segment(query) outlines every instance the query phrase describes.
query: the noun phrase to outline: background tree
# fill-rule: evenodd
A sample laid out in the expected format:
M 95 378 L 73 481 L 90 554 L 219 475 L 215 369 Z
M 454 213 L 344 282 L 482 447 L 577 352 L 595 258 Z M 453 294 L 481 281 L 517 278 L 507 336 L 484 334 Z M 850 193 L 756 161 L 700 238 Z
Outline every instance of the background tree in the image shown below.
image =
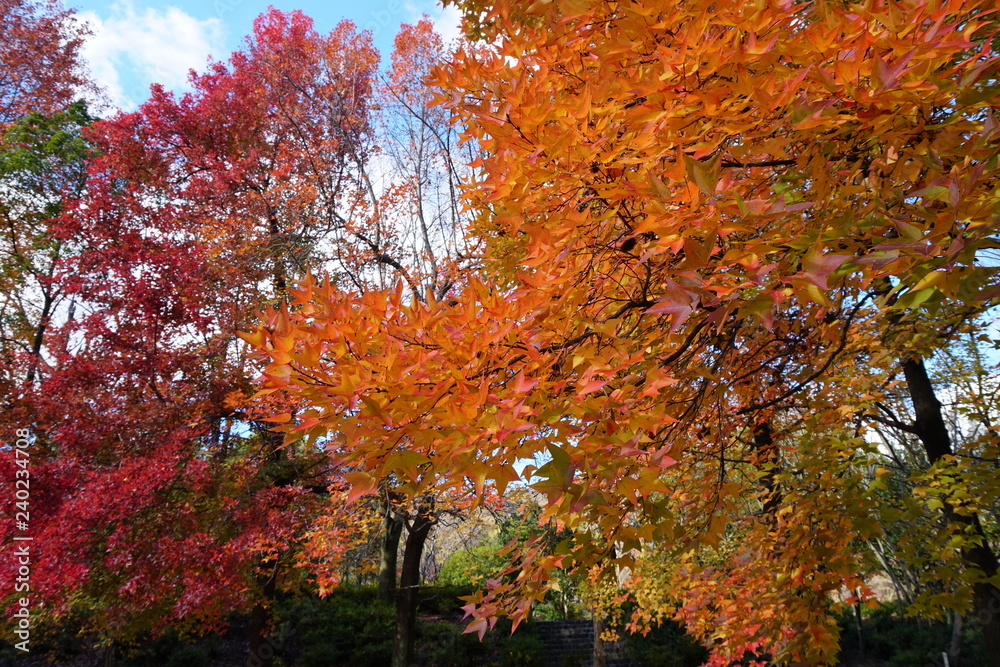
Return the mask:
M 4 361 L 2 382 L 5 396 L 14 396 L 24 382 L 30 387 L 37 377 L 44 343 L 54 315 L 62 305 L 62 291 L 55 280 L 56 262 L 70 250 L 54 237 L 52 226 L 62 212 L 67 198 L 80 197 L 86 179 L 85 164 L 93 149 L 81 133 L 93 120 L 81 101 L 49 116 L 36 112 L 25 116 L 4 131 L 1 170 L 5 196 L 0 204 L 5 233 L 0 258 L 3 269 L 3 301 L 0 305 L 0 352 Z
M 97 94 L 96 87 L 87 75 L 79 57 L 79 50 L 88 32 L 62 4 L 55 0 L 36 2 L 29 0 L 4 0 L 0 5 L 0 21 L 5 27 L 0 40 L 2 47 L 0 58 L 0 129 L 4 129 L 24 116 L 34 113 L 49 115 L 63 111 L 86 91 Z
M 236 335 L 262 303 L 286 304 L 288 285 L 310 269 L 328 271 L 347 290 L 370 290 L 402 279 L 419 295 L 427 287 L 442 295 L 456 282 L 464 238 L 451 229 L 464 215 L 444 200 L 458 176 L 456 134 L 440 114 L 431 114 L 421 75 L 444 48 L 427 21 L 404 29 L 394 70 L 377 83 L 378 56 L 368 36 L 344 22 L 328 35 L 318 35 L 305 15 L 273 10 L 258 18 L 243 50 L 191 78 L 192 92 L 178 97 L 157 86 L 136 113 L 118 115 L 80 133 L 90 120 L 81 106 L 53 117 L 31 116 L 6 132 L 4 174 L 11 185 L 9 250 L 4 275 L 11 289 L 4 306 L 6 397 L 11 400 L 26 377 L 30 386 L 4 418 L 10 428 L 31 427 L 37 445 L 32 464 L 45 517 L 32 525 L 39 554 L 34 568 L 48 620 L 56 622 L 81 611 L 114 657 L 114 646 L 144 632 L 215 626 L 231 610 L 252 606 L 250 654 L 256 656 L 269 626 L 271 597 L 298 578 L 295 563 L 314 557 L 319 540 L 314 520 L 336 475 L 323 451 L 309 444 L 282 441 L 264 418 L 273 411 L 299 409 L 281 398 L 261 406 L 248 404 L 252 376 L 259 370 Z M 390 158 L 383 148 L 406 141 Z M 404 152 L 411 148 L 422 153 L 409 163 Z M 57 318 L 52 315 L 58 297 L 65 305 Z M 388 117 L 403 112 L 420 121 Z M 411 249 L 416 229 L 423 245 Z
M 0 17 L 5 28 L 0 39 L 0 122 L 3 194 L 0 203 L 4 232 L 0 247 L 0 268 L 4 297 L 0 310 L 0 353 L 4 362 L 2 383 L 7 411 L 16 410 L 11 398 L 25 379 L 34 380 L 34 369 L 51 317 L 59 306 L 60 295 L 52 283 L 54 261 L 63 253 L 53 239 L 51 227 L 65 206 L 65 199 L 78 195 L 82 186 L 83 166 L 89 148 L 78 132 L 92 121 L 83 105 L 73 101 L 85 91 L 96 93 L 79 59 L 79 48 L 87 32 L 76 23 L 72 13 L 56 2 L 39 3 L 7 0 L 0 4 Z M 3 434 L 11 435 L 4 424 Z

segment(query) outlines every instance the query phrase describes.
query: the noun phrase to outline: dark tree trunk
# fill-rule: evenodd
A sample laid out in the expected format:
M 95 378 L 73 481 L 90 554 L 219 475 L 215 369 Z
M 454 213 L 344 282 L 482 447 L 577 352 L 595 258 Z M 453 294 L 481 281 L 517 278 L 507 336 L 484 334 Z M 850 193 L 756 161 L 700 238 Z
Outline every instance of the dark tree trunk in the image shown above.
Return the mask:
M 915 416 L 914 426 L 916 434 L 922 443 L 930 464 L 938 462 L 943 457 L 954 453 L 940 405 L 922 359 L 916 356 L 903 362 L 903 369 Z M 981 581 L 973 584 L 974 614 L 971 620 L 982 628 L 990 667 L 1000 667 L 1000 589 L 987 581 Z M 945 519 L 950 523 L 956 523 L 978 539 L 978 543 L 964 547 L 961 553 L 967 565 L 980 571 L 988 579 L 996 576 L 998 567 L 997 559 L 990 546 L 977 515 L 966 516 L 956 513 L 951 505 L 946 502 L 943 508 Z
M 854 619 L 856 632 L 858 641 L 859 653 L 862 658 L 865 656 L 865 646 L 863 629 L 862 610 L 862 604 L 860 600 L 860 591 L 857 591 L 858 601 L 854 603 Z
M 769 422 L 763 421 L 755 426 L 753 434 L 755 451 L 757 456 L 757 467 L 764 472 L 761 482 L 765 490 L 765 496 L 762 503 L 765 516 L 772 521 L 776 519 L 776 511 L 780 506 L 782 498 L 780 489 L 777 482 L 780 462 L 772 428 Z
M 54 299 L 47 288 L 44 293 L 44 298 L 42 311 L 39 322 L 36 328 L 31 349 L 29 367 L 27 377 L 27 384 L 30 386 L 35 380 L 38 369 L 41 359 L 41 352 L 44 338 L 50 319 Z
M 396 580 L 398 549 L 403 527 L 403 518 L 393 509 L 391 499 L 387 499 L 385 503 L 383 519 L 380 564 L 379 563 L 377 596 L 379 600 L 389 603 L 393 600 L 393 591 L 396 587 Z
M 272 561 L 261 561 L 261 567 L 256 582 L 261 594 L 261 599 L 253 608 L 251 614 L 248 665 L 252 667 L 272 667 L 274 655 L 274 647 L 268 640 L 267 632 L 272 619 L 271 604 L 275 596 L 281 557 L 280 551 Z M 283 435 L 270 430 L 264 430 L 261 435 L 266 455 L 262 462 L 263 466 L 260 471 L 267 483 L 278 486 L 282 486 L 294 483 L 297 478 L 297 474 L 292 477 L 286 477 L 287 473 L 280 464 L 287 458 L 282 447 Z
M 278 559 L 275 559 L 269 575 L 259 577 L 258 581 L 263 599 L 255 605 L 252 611 L 249 633 L 249 646 L 248 667 L 269 667 L 273 664 L 274 648 L 267 640 L 267 632 L 271 619 L 271 602 L 275 596 L 278 571 Z
M 270 245 L 272 265 L 272 284 L 275 291 L 275 297 L 280 301 L 287 300 L 287 283 L 283 261 L 280 258 L 284 256 L 285 250 L 282 246 L 283 237 L 281 233 L 280 226 L 275 210 L 269 204 L 268 209 L 268 222 L 270 237 Z
M 405 545 L 400 580 L 400 585 L 396 598 L 396 618 L 391 667 L 411 667 L 414 663 L 414 644 L 420 577 L 420 564 L 424 545 L 434 522 L 432 514 L 433 506 L 431 502 L 423 502 L 418 505 L 417 515 L 410 526 Z

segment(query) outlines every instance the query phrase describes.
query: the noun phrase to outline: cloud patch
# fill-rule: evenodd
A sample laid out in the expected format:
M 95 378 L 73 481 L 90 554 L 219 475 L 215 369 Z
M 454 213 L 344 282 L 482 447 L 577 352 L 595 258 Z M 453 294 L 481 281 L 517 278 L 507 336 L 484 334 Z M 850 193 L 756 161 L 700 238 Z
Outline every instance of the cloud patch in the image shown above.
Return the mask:
M 411 22 L 415 23 L 420 19 L 422 14 L 426 13 L 430 16 L 436 32 L 441 36 L 446 45 L 463 36 L 461 28 L 461 12 L 455 5 L 443 6 L 426 7 L 421 10 L 411 4 L 408 8 L 412 16 Z
M 124 0 L 111 6 L 109 15 L 102 17 L 91 11 L 80 12 L 77 17 L 89 24 L 93 34 L 83 45 L 82 54 L 95 80 L 105 89 L 112 104 L 121 110 L 132 110 L 147 98 L 150 84 L 159 83 L 172 90 L 186 89 L 189 69 L 203 70 L 210 55 L 223 53 L 225 45 L 225 31 L 223 23 L 217 18 L 200 20 L 173 6 L 163 8 L 137 7 L 132 0 Z

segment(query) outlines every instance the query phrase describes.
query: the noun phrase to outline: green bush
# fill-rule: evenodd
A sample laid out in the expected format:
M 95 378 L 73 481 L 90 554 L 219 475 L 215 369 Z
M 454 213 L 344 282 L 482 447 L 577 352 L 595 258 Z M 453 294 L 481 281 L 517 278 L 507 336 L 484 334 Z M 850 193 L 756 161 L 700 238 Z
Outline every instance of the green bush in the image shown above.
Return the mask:
M 544 663 L 544 646 L 531 625 L 523 627 L 513 634 L 505 636 L 500 642 L 500 667 L 541 667 Z
M 436 586 L 427 590 L 421 590 L 418 605 L 418 613 L 423 614 L 446 615 L 452 616 L 463 615 L 462 606 L 467 603 L 459 597 L 472 595 L 479 589 L 475 586 L 469 585 L 448 585 L 446 586 Z
M 213 636 L 206 637 L 191 643 L 185 642 L 174 631 L 169 631 L 154 639 L 144 641 L 129 649 L 120 650 L 118 663 L 124 667 L 144 667 L 151 664 L 163 665 L 167 667 L 208 667 L 211 663 L 213 649 L 218 639 Z
M 905 659 L 927 662 L 925 657 L 940 653 L 949 640 L 947 629 L 943 624 L 923 622 L 923 628 L 913 619 L 901 619 L 894 615 L 888 607 L 875 610 L 872 615 L 862 621 L 866 655 L 885 660 L 892 660 L 899 654 L 906 653 Z M 852 620 L 845 618 L 844 640 L 856 641 L 856 633 Z
M 505 568 L 507 561 L 505 556 L 498 555 L 501 545 L 493 543 L 488 543 L 467 549 L 461 549 L 448 556 L 436 578 L 435 583 L 445 586 L 482 586 L 487 579 L 495 578 Z
M 320 667 L 324 665 L 331 665 L 342 664 L 338 662 L 343 659 L 342 652 L 335 647 L 329 644 L 316 645 L 308 646 L 303 649 L 298 659 L 294 664 L 299 667 Z
M 583 620 L 589 617 L 589 610 L 585 609 L 577 600 L 564 598 L 560 600 L 547 600 L 543 602 L 535 604 L 532 608 L 531 613 L 533 620 L 542 621 Z
M 687 634 L 680 625 L 670 620 L 665 620 L 658 625 L 653 627 L 647 635 L 633 634 L 624 636 L 626 651 L 632 661 L 645 667 L 698 667 L 708 660 L 708 651 Z
M 294 664 L 300 667 L 327 667 L 331 665 L 351 665 L 355 667 L 382 667 L 390 662 L 391 656 L 394 621 L 394 608 L 376 600 L 374 592 L 345 589 L 334 593 L 326 599 L 307 598 L 295 600 L 279 608 L 279 617 L 291 624 L 286 634 L 302 649 Z
M 211 660 L 209 652 L 205 647 L 193 645 L 182 645 L 172 652 L 166 662 L 164 663 L 165 667 L 209 667 Z
M 864 640 L 864 658 L 884 661 L 892 667 L 932 664 L 948 646 L 951 640 L 951 627 L 946 623 L 926 619 L 902 618 L 888 605 L 872 609 L 862 620 L 862 633 Z M 962 649 L 962 663 L 971 665 L 986 664 L 986 657 L 981 632 L 973 623 L 965 622 Z M 841 655 L 860 656 L 855 623 L 852 610 L 847 610 L 838 617 L 841 628 Z
M 464 634 L 462 628 L 454 624 L 446 622 L 418 624 L 417 645 L 417 654 L 423 659 L 419 662 L 426 667 L 465 667 L 483 661 L 489 654 L 489 646 L 480 640 L 476 634 Z

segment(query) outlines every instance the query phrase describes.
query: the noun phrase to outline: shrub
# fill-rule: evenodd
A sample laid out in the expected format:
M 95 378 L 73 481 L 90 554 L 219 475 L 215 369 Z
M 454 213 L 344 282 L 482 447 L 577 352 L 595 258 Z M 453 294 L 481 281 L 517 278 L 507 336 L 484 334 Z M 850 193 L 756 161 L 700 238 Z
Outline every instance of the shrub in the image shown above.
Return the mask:
M 394 613 L 392 607 L 378 601 L 374 592 L 346 590 L 336 591 L 326 599 L 308 598 L 293 601 L 279 610 L 279 616 L 292 624 L 287 633 L 301 649 L 296 665 L 303 667 L 327 667 L 331 665 L 350 665 L 358 667 L 382 667 L 390 662 L 392 645 Z
M 437 623 L 422 623 L 418 625 L 417 652 L 423 659 L 420 664 L 429 667 L 467 667 L 485 659 L 489 653 L 489 647 L 484 642 L 480 642 L 477 634 L 464 634 L 461 628 L 451 623 L 439 622 Z
M 144 667 L 151 664 L 163 665 L 167 667 L 208 667 L 211 663 L 212 653 L 217 637 L 213 636 L 202 638 L 194 643 L 186 643 L 174 631 L 169 631 L 154 639 L 148 639 L 131 648 L 120 651 L 119 664 L 123 667 Z
M 165 663 L 165 667 L 209 667 L 211 661 L 209 653 L 205 647 L 194 645 L 183 645 L 176 648 L 170 655 Z
M 501 546 L 494 543 L 488 543 L 467 549 L 461 549 L 448 556 L 435 580 L 437 584 L 445 586 L 482 586 L 487 579 L 494 578 L 503 570 L 507 563 L 506 557 L 497 554 Z
M 468 596 L 476 592 L 477 587 L 470 585 L 448 585 L 446 586 L 436 586 L 428 590 L 421 590 L 418 605 L 418 613 L 423 614 L 450 615 L 464 615 L 461 608 L 467 603 L 459 597 Z
M 864 640 L 864 658 L 884 661 L 892 667 L 908 667 L 915 665 L 935 664 L 951 642 L 951 626 L 945 623 L 928 619 L 902 618 L 888 606 L 881 606 L 870 610 L 862 620 L 862 633 Z M 961 651 L 962 663 L 972 665 L 986 664 L 986 656 L 980 629 L 966 620 Z M 839 616 L 841 631 L 841 654 L 853 657 L 860 655 L 852 610 L 848 609 Z
M 631 660 L 640 665 L 650 667 L 698 667 L 708 660 L 708 651 L 687 634 L 680 625 L 670 620 L 666 620 L 653 627 L 647 635 L 632 634 L 624 636 L 626 651 Z
M 531 625 L 522 628 L 517 632 L 503 638 L 500 643 L 500 667 L 542 667 L 545 657 L 543 644 Z

